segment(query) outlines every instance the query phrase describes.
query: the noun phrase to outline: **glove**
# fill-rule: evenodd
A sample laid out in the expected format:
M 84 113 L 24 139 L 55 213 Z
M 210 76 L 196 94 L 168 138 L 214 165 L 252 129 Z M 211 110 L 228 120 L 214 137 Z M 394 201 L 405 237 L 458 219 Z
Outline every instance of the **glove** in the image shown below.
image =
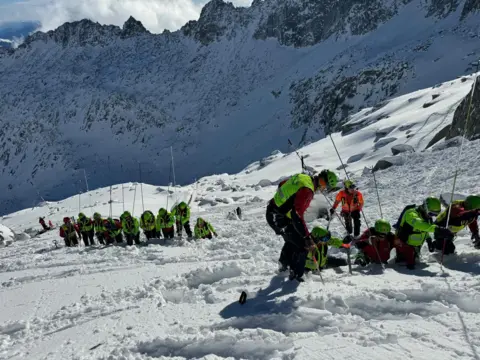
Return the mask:
M 285 234 L 285 233 L 284 229 L 280 228 L 279 228 L 275 230 L 276 235 L 280 235 L 281 236 Z
M 335 213 L 335 209 L 333 208 L 332 207 L 329 211 L 331 216 L 332 215 Z
M 350 244 L 354 239 L 355 238 L 351 235 L 346 235 L 348 236 L 345 236 L 343 240 L 343 244 Z
M 435 238 L 438 239 L 452 240 L 454 238 L 454 234 L 448 229 L 443 227 L 438 227 L 438 225 L 435 229 L 434 234 Z
M 426 240 L 429 252 L 431 253 L 435 251 L 435 249 L 431 238 L 427 238 Z

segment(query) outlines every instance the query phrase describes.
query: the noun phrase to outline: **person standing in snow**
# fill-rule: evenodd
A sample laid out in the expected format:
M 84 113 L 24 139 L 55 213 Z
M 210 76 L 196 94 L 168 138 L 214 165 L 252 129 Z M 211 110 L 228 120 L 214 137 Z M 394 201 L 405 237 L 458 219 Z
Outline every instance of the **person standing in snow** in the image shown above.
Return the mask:
M 77 226 L 73 224 L 72 223 L 70 218 L 68 217 L 64 217 L 62 226 L 60 228 L 60 234 L 58 235 L 64 239 L 66 248 L 67 247 L 78 246 L 78 242 L 77 233 L 79 231 Z
M 444 227 L 433 224 L 433 218 L 439 215 L 441 211 L 441 203 L 439 199 L 435 197 L 427 197 L 420 206 L 414 205 L 410 205 L 404 208 L 397 224 L 396 236 L 401 240 L 401 246 L 396 247 L 397 253 L 396 263 L 405 261 L 408 269 L 413 270 L 415 267 L 415 263 L 421 248 L 426 241 L 430 252 L 434 251 L 430 233 L 434 233 L 435 238 L 453 239 L 453 235 L 451 231 Z
M 172 213 L 170 213 L 164 208 L 160 208 L 156 220 L 156 228 L 157 236 L 160 237 L 160 232 L 162 233 L 165 239 L 174 237 L 174 230 L 175 218 Z
M 324 170 L 319 175 L 311 176 L 302 173 L 294 175 L 280 183 L 276 193 L 273 198 L 269 201 L 266 211 L 266 218 L 267 222 L 277 235 L 283 236 L 285 242 L 280 254 L 280 271 L 284 271 L 290 268 L 290 280 L 296 279 L 301 282 L 303 281 L 307 251 L 315 249 L 315 244 L 309 236 L 309 232 L 304 219 L 304 214 L 317 190 L 324 191 L 330 188 L 336 187 L 338 180 L 336 174 L 328 170 Z
M 140 233 L 139 222 L 136 218 L 132 217 L 131 212 L 125 211 L 121 216 L 121 221 L 122 227 L 127 243 L 127 245 L 132 246 L 134 241 L 136 245 L 140 245 Z
M 216 238 L 218 236 L 213 227 L 210 223 L 201 218 L 198 218 L 195 226 L 194 229 L 195 238 L 198 239 L 212 239 L 213 234 Z
M 375 226 L 368 229 L 355 241 L 355 245 L 359 251 L 356 256 L 354 264 L 364 266 L 370 263 L 375 263 L 377 264 L 382 263 L 386 264 L 390 257 L 391 250 L 396 247 L 401 245 L 399 239 L 391 231 L 391 225 L 386 219 L 380 219 L 375 222 Z
M 79 213 L 78 218 L 78 227 L 86 247 L 92 245 L 94 245 L 94 230 L 93 221 L 89 218 L 86 217 L 84 213 Z
M 175 217 L 176 221 L 177 233 L 177 235 L 181 237 L 182 235 L 182 228 L 184 228 L 186 232 L 188 237 L 190 238 L 192 237 L 192 233 L 189 220 L 190 220 L 190 208 L 185 202 L 181 202 L 173 209 L 172 213 Z
M 316 248 L 308 253 L 305 266 L 307 272 L 310 271 L 320 270 L 327 268 L 339 267 L 348 265 L 347 261 L 344 259 L 331 256 L 328 256 L 328 252 L 329 246 L 337 248 L 341 248 L 349 246 L 349 245 L 352 240 L 351 236 L 346 236 L 343 240 L 336 237 L 332 237 L 331 233 L 327 229 L 317 226 L 312 229 L 311 236 L 316 245 Z
M 344 219 L 346 228 L 348 234 L 352 234 L 352 219 L 353 221 L 353 235 L 357 238 L 360 234 L 360 229 L 361 225 L 360 214 L 363 208 L 364 202 L 362 193 L 356 189 L 355 184 L 350 180 L 344 180 L 344 189 L 337 194 L 334 204 L 330 210 L 330 214 L 333 215 L 339 204 L 342 203 L 342 208 L 341 215 Z
M 480 214 L 480 195 L 470 195 L 464 200 L 453 201 L 451 208 L 448 229 L 455 235 L 468 226 L 471 233 L 471 238 L 474 243 L 475 248 L 480 249 L 480 242 L 479 229 L 477 221 Z M 452 254 L 455 250 L 455 246 L 453 243 L 453 238 L 450 242 L 449 240 L 435 237 L 435 240 L 432 245 L 437 250 L 443 251 L 445 240 L 445 255 Z M 448 208 L 440 213 L 436 219 L 435 224 L 444 227 L 447 225 L 447 221 L 449 209 Z
M 151 211 L 147 210 L 141 215 L 140 222 L 140 227 L 142 228 L 147 239 L 147 241 L 151 239 L 156 237 L 156 228 L 155 217 L 153 213 Z
M 100 244 L 105 245 L 106 235 L 107 230 L 104 225 L 105 220 L 103 219 L 102 218 L 100 213 L 96 212 L 95 212 L 93 216 L 93 230 L 97 239 Z

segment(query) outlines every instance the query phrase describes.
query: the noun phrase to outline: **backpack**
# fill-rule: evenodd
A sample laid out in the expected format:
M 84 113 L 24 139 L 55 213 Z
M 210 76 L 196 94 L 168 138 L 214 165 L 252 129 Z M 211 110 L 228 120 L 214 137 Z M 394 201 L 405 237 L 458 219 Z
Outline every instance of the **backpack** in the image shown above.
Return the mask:
M 400 226 L 401 222 L 402 219 L 406 211 L 408 211 L 408 210 L 416 207 L 417 205 L 415 204 L 411 204 L 413 205 L 407 205 L 402 211 L 397 221 L 392 227 L 398 230 Z

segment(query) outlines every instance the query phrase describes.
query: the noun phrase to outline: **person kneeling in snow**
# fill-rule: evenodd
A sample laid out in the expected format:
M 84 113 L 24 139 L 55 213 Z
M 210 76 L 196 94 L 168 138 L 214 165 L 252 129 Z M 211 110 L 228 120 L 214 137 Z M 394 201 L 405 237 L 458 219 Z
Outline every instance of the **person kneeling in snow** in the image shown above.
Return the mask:
M 434 251 L 430 233 L 434 233 L 435 238 L 453 239 L 453 235 L 449 229 L 433 224 L 432 217 L 440 215 L 441 209 L 441 203 L 439 199 L 434 197 L 429 197 L 424 200 L 422 205 L 418 206 L 414 204 L 406 206 L 401 214 L 396 226 L 397 230 L 396 235 L 401 241 L 401 246 L 396 248 L 397 252 L 396 262 L 405 261 L 408 269 L 413 270 L 415 267 L 416 258 L 418 258 L 420 250 L 426 240 L 430 252 Z
M 195 238 L 200 239 L 212 239 L 212 234 L 216 237 L 218 236 L 213 227 L 210 223 L 201 218 L 198 218 L 196 224 L 194 228 L 194 232 Z
M 60 237 L 64 238 L 66 248 L 67 247 L 78 246 L 78 241 L 77 234 L 79 231 L 78 226 L 72 224 L 71 219 L 68 217 L 64 217 L 63 221 L 64 223 L 60 228 Z
M 480 195 L 470 195 L 464 200 L 454 201 L 451 206 L 449 224 L 448 229 L 455 235 L 468 226 L 471 233 L 471 238 L 474 243 L 475 248 L 480 249 L 480 238 L 477 220 L 480 214 Z M 435 241 L 432 243 L 432 247 L 437 250 L 443 251 L 444 245 L 444 241 L 447 241 L 445 244 L 445 254 L 447 255 L 453 253 L 455 249 L 455 245 L 453 243 L 453 239 L 451 242 L 442 238 L 435 237 Z M 436 225 L 446 227 L 449 209 L 448 208 L 438 215 L 435 222 Z
M 355 246 L 359 249 L 359 253 L 356 256 L 354 264 L 364 266 L 370 263 L 375 263 L 377 264 L 382 263 L 386 264 L 390 257 L 391 250 L 395 247 L 401 245 L 400 240 L 391 231 L 391 224 L 386 220 L 380 219 L 375 222 L 375 226 L 368 229 L 355 241 Z
M 347 247 L 351 240 L 351 236 L 347 236 L 344 240 L 336 237 L 332 237 L 331 232 L 321 227 L 314 227 L 311 232 L 311 236 L 316 245 L 316 248 L 308 253 L 305 267 L 307 272 L 310 271 L 321 270 L 325 268 L 332 268 L 347 265 L 347 260 L 327 255 L 329 246 L 337 248 Z
M 132 247 L 134 240 L 136 245 L 140 245 L 140 241 L 139 237 L 140 235 L 139 222 L 136 218 L 132 217 L 131 212 L 125 211 L 121 217 L 122 228 L 128 245 Z

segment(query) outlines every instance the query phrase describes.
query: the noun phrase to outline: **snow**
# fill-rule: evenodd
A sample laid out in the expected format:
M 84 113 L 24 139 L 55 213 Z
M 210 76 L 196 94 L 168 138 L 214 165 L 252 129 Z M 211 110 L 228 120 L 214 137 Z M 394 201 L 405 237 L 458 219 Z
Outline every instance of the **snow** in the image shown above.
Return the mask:
M 479 14 L 472 13 L 468 18 L 460 20 L 460 9 L 444 18 L 426 17 L 426 1 L 378 2 L 397 15 L 362 36 L 342 35 L 343 25 L 335 20 L 335 12 L 325 26 L 325 34 L 333 33 L 332 37 L 312 46 L 297 48 L 281 45 L 277 39 L 256 40 L 254 36 L 262 25 L 291 2 L 257 1 L 256 6 L 238 11 L 226 7 L 199 32 L 212 33 L 215 28 L 225 35 L 206 46 L 179 31 L 160 35 L 144 34 L 122 40 L 113 30 L 85 27 L 69 35 L 67 44 L 38 39 L 10 54 L 6 52 L 0 55 L 0 74 L 1 142 L 0 147 L 2 170 L 0 186 L 10 191 L 0 193 L 0 214 L 11 212 L 39 202 L 41 196 L 48 200 L 59 200 L 85 189 L 83 179 L 85 169 L 92 188 L 141 180 L 138 170 L 139 162 L 143 165 L 142 181 L 168 183 L 170 145 L 174 149 L 178 183 L 186 184 L 201 176 L 225 172 L 234 173 L 275 150 L 289 152 L 287 138 L 298 144 L 303 140 L 314 141 L 324 136 L 324 121 L 333 126 L 346 118 L 345 108 L 355 111 L 397 94 L 403 94 L 463 75 L 479 50 L 477 35 Z M 363 72 L 379 70 L 388 80 L 353 84 L 354 96 L 337 105 L 335 96 L 343 83 Z M 443 93 L 425 111 L 440 119 L 447 94 Z M 321 26 L 313 15 L 298 26 L 297 37 L 303 37 L 306 28 Z M 393 109 L 388 107 L 367 120 L 373 122 Z M 324 106 L 336 108 L 332 116 L 321 114 Z M 302 91 L 295 91 L 295 85 L 304 82 L 311 84 Z M 432 103 L 432 96 L 423 96 L 420 105 Z M 311 102 L 295 102 L 296 95 Z M 278 20 L 282 23 L 290 18 L 281 15 Z M 322 96 L 329 94 L 331 101 L 322 101 Z M 302 4 L 308 14 L 308 2 Z M 346 22 L 346 30 L 355 25 Z M 414 50 L 424 45 L 425 51 Z M 434 130 L 428 122 L 426 129 Z M 87 39 L 86 46 L 78 46 Z
M 472 247 L 468 231 L 461 232 L 456 242 L 458 254 L 446 257 L 443 270 L 438 263 L 438 257 L 422 249 L 423 265 L 412 271 L 398 265 L 356 268 L 350 276 L 347 267 L 322 271 L 323 283 L 318 275 L 306 275 L 306 283 L 291 282 L 276 274 L 277 261 L 283 240 L 274 234 L 265 222 L 265 207 L 281 177 L 300 171 L 300 162 L 295 153 L 278 154 L 265 166 L 253 164 L 237 174 L 222 174 L 203 177 L 193 184 L 168 190 L 166 186 L 132 183 L 112 187 L 112 213 L 118 217 L 125 208 L 138 216 L 142 210 L 142 190 L 144 208 L 154 211 L 192 197 L 192 224 L 199 216 L 212 223 L 220 237 L 210 240 L 188 242 L 184 239 L 152 241 L 148 246 L 120 246 L 84 248 L 56 248 L 52 242 L 60 239 L 56 229 L 0 249 L 0 359 L 106 359 L 146 360 L 171 358 L 180 359 L 350 359 L 476 359 L 480 350 L 480 335 L 477 330 L 480 323 L 479 297 L 480 253 Z M 373 175 L 363 170 L 390 153 L 390 145 L 375 149 L 376 130 L 394 127 L 388 135 L 397 139 L 392 144 L 409 143 L 416 151 L 399 155 L 405 163 L 375 173 L 383 216 L 394 223 L 405 204 L 419 203 L 425 196 L 451 193 L 458 147 L 422 151 L 432 136 L 432 129 L 449 120 L 447 115 L 438 118 L 433 112 L 448 112 L 468 91 L 468 83 L 456 81 L 394 99 L 373 112 L 363 111 L 349 120 L 362 128 L 347 135 L 335 133 L 333 138 L 343 159 L 359 154 L 365 155 L 348 166 L 366 200 L 365 215 L 370 226 L 380 215 Z M 110 192 L 107 186 L 57 202 L 48 202 L 1 217 L 0 223 L 16 232 L 39 227 L 38 219 L 41 215 L 58 226 L 64 216 L 77 216 L 79 208 L 90 217 L 96 211 L 108 216 Z M 460 164 L 455 198 L 471 193 L 480 193 L 480 141 L 465 141 Z M 318 170 L 341 165 L 329 138 L 298 149 L 307 164 Z M 307 213 L 308 227 L 327 223 L 314 215 L 329 205 L 324 197 L 317 195 Z M 444 93 L 438 103 L 426 109 L 422 106 L 432 91 Z M 329 227 L 334 234 L 341 236 L 345 233 L 337 219 Z M 248 294 L 247 302 L 240 306 L 238 299 L 242 290 Z M 400 127 L 407 125 L 415 135 L 410 139 Z M 242 209 L 242 219 L 230 215 L 238 206 Z M 389 115 L 373 123 L 376 111 Z M 332 250 L 332 255 L 346 257 L 342 250 Z
M 11 229 L 10 229 L 7 227 L 0 224 L 0 246 L 7 246 L 11 244 L 14 240 L 15 236 Z

